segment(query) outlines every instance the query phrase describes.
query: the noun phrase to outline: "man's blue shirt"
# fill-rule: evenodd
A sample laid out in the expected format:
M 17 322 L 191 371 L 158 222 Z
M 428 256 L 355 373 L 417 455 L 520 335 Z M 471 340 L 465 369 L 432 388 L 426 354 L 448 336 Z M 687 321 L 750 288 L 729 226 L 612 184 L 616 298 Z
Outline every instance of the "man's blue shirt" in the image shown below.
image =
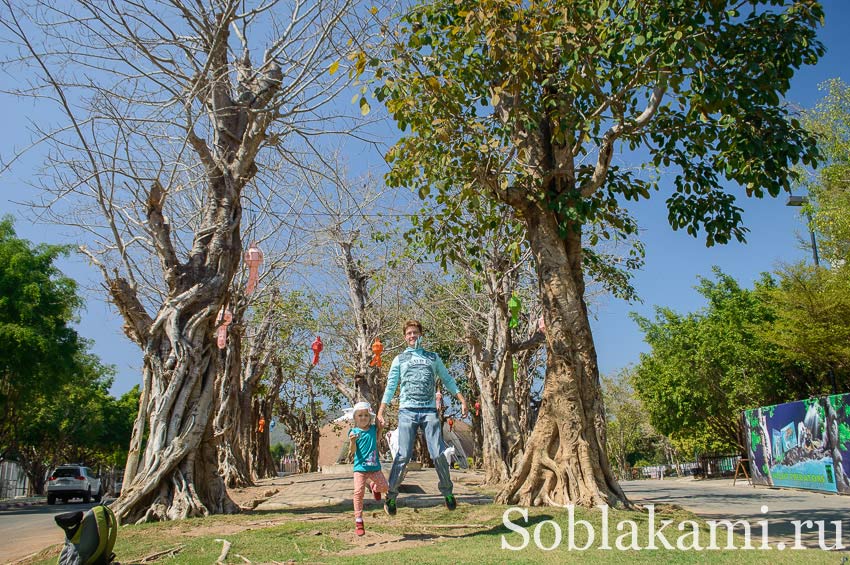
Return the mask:
M 437 377 L 441 380 L 449 393 L 455 396 L 458 392 L 456 381 L 449 373 L 439 355 L 421 348 L 409 347 L 394 359 L 389 370 L 387 385 L 382 402 L 388 405 L 392 400 L 396 390 L 400 385 L 400 408 L 436 408 L 435 398 Z

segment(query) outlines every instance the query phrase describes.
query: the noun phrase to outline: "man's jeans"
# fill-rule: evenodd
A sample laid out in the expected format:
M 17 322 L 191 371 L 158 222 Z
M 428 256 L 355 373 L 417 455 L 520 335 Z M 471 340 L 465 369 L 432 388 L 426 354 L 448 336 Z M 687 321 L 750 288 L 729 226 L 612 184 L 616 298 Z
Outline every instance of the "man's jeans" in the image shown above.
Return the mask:
M 398 496 L 399 488 L 403 481 L 407 470 L 407 466 L 412 454 L 418 429 L 422 428 L 429 452 L 439 478 L 438 488 L 443 497 L 452 494 L 453 486 L 450 476 L 448 462 L 444 454 L 445 446 L 442 437 L 441 423 L 435 408 L 400 408 L 399 413 L 398 444 L 398 450 L 390 473 L 388 499 L 394 499 Z

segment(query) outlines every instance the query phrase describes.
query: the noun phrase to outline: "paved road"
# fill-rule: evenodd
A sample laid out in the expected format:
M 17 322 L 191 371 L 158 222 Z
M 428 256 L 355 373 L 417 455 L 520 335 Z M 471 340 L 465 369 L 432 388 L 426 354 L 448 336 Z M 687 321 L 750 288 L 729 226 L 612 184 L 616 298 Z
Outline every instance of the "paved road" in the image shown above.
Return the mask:
M 84 504 L 80 502 L 54 505 L 50 506 L 43 504 L 19 508 L 12 508 L 0 511 L 0 563 L 7 563 L 15 561 L 42 550 L 51 545 L 63 543 L 65 538 L 64 533 L 55 523 L 53 516 L 60 513 L 91 508 L 95 503 Z
M 793 543 L 795 530 L 794 520 L 813 520 L 813 528 L 801 527 L 801 541 L 804 546 L 814 548 L 818 546 L 818 533 L 816 521 L 824 521 L 825 541 L 828 546 L 835 544 L 836 526 L 831 522 L 840 521 L 843 544 L 850 549 L 850 496 L 845 496 L 790 489 L 754 488 L 743 481 L 738 481 L 735 487 L 731 479 L 711 480 L 674 479 L 662 480 L 625 481 L 620 484 L 631 499 L 642 504 L 676 504 L 708 520 L 746 520 L 752 525 L 754 545 L 760 542 L 761 531 L 757 521 L 767 519 L 770 538 L 780 540 L 789 545 Z M 767 512 L 762 512 L 762 506 L 767 506 Z

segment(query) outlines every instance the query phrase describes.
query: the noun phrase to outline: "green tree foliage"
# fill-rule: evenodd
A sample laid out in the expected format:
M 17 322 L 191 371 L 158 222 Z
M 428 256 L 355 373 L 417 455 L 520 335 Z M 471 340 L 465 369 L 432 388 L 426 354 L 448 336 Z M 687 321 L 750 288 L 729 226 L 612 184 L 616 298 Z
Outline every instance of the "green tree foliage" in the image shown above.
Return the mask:
M 830 390 L 831 372 L 835 376 L 838 392 L 850 391 L 850 269 L 845 267 L 831 270 L 815 268 L 802 264 L 785 267 L 779 272 L 777 284 L 761 285 L 757 287 L 760 299 L 771 308 L 774 314 L 774 322 L 761 328 L 760 333 L 768 341 L 776 345 L 788 359 L 809 367 L 812 372 L 812 393 L 825 393 Z
M 850 390 L 850 265 L 846 262 L 850 256 L 850 87 L 838 78 L 824 82 L 825 96 L 814 108 L 803 112 L 802 122 L 817 138 L 822 159 L 819 168 L 807 178 L 805 185 L 810 195 L 807 212 L 811 212 L 812 228 L 816 231 L 819 251 L 829 268 L 814 268 L 801 264 L 784 267 L 778 273 L 778 284 L 760 289 L 762 298 L 775 311 L 775 323 L 763 329 L 764 337 L 781 348 L 788 356 L 810 366 L 815 375 L 814 380 L 825 392 L 834 375 L 838 392 Z
M 17 237 L 10 217 L 0 221 L 0 410 L 0 457 L 15 457 L 27 473 L 35 491 L 40 492 L 46 470 L 60 462 L 77 461 L 93 466 L 117 466 L 123 464 L 139 396 L 137 387 L 118 400 L 109 395 L 113 369 L 104 365 L 89 351 L 90 343 L 80 337 L 72 327 L 77 309 L 83 304 L 77 294 L 75 282 L 61 273 L 55 265 L 57 259 L 68 252 L 67 247 L 52 245 L 35 245 Z
M 817 231 L 819 250 L 822 256 L 835 266 L 845 265 L 850 253 L 850 87 L 839 79 L 833 79 L 820 86 L 827 94 L 813 109 L 804 112 L 802 122 L 805 127 L 818 136 L 818 143 L 823 159 L 817 174 L 810 178 L 806 184 L 810 197 L 810 203 L 813 220 L 813 228 Z
M 35 491 L 41 492 L 44 472 L 57 465 L 68 462 L 79 462 L 95 468 L 109 468 L 122 467 L 126 460 L 134 418 L 137 411 L 140 394 L 139 387 L 135 387 L 117 399 L 109 394 L 113 371 L 111 367 L 103 366 L 95 356 L 87 353 L 79 355 L 78 362 L 79 369 L 72 380 L 57 385 L 55 389 L 37 398 L 24 409 L 26 413 L 19 429 L 16 456 L 29 477 Z
M 663 463 L 663 453 L 659 453 L 660 444 L 664 439 L 650 424 L 649 415 L 640 398 L 635 391 L 632 383 L 635 376 L 633 369 L 625 369 L 610 377 L 602 377 L 602 388 L 605 401 L 607 423 L 608 427 L 606 439 L 608 450 L 613 466 L 621 478 L 630 478 L 629 470 L 638 461 L 649 461 L 655 463 Z
M 543 200 L 559 214 L 564 230 L 573 222 L 607 224 L 600 237 L 634 233 L 635 225 L 622 211 L 620 200 L 648 198 L 657 181 L 640 177 L 631 169 L 610 165 L 614 140 L 631 149 L 644 145 L 654 166 L 676 167 L 675 193 L 667 201 L 671 225 L 694 235 L 703 227 L 709 244 L 745 237 L 739 207 L 721 185 L 722 177 L 747 187 L 747 195 L 777 194 L 790 188 L 788 165 L 801 160 L 811 164 L 815 143 L 779 103 L 780 93 L 786 91 L 795 68 L 815 62 L 824 49 L 815 38 L 815 29 L 824 12 L 813 0 L 757 2 L 742 10 L 737 2 L 697 2 L 681 0 L 658 3 L 619 1 L 522 2 L 518 0 L 459 1 L 444 0 L 419 4 L 402 18 L 387 66 L 378 67 L 376 97 L 384 102 L 401 129 L 410 131 L 387 155 L 394 168 L 388 177 L 390 184 L 414 187 L 423 197 L 436 190 L 438 203 L 457 214 L 459 199 L 474 202 L 485 189 L 506 202 L 522 196 Z M 555 144 L 565 162 L 538 163 L 532 136 L 546 133 L 546 142 Z M 596 153 L 603 154 L 600 166 L 579 162 Z M 566 170 L 539 169 L 562 165 Z
M 657 308 L 655 321 L 633 315 L 652 351 L 643 355 L 635 371 L 634 384 L 649 414 L 652 425 L 671 439 L 682 452 L 740 450 L 744 439 L 740 435 L 740 416 L 743 409 L 803 398 L 823 391 L 822 387 L 815 386 L 805 364 L 789 357 L 781 348 L 764 337 L 764 329 L 774 324 L 776 317 L 769 305 L 759 298 L 762 291 L 773 287 L 774 283 L 766 276 L 759 286 L 759 291 L 744 289 L 732 278 L 715 268 L 715 280 L 701 278 L 697 289 L 708 303 L 703 310 L 683 316 L 667 308 Z
M 51 245 L 34 245 L 16 236 L 11 218 L 7 217 L 0 221 L 0 456 L 17 448 L 20 427 L 29 416 L 29 411 L 43 398 L 54 395 L 66 383 L 71 381 L 79 368 L 79 356 L 85 346 L 71 325 L 80 302 L 74 281 L 62 275 L 53 263 L 68 251 L 66 247 Z

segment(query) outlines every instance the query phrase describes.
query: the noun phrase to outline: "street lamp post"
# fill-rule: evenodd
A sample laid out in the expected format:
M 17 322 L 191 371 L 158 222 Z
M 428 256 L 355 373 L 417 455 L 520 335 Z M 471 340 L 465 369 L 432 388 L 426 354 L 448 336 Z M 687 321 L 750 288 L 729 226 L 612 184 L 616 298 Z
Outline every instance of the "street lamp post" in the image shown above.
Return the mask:
M 812 225 L 812 219 L 808 208 L 806 211 L 806 216 L 811 239 L 813 259 L 815 266 L 819 266 L 819 257 L 817 248 L 816 237 Z M 786 204 L 786 206 L 799 207 L 808 203 L 808 198 L 805 196 L 800 196 L 790 195 Z

